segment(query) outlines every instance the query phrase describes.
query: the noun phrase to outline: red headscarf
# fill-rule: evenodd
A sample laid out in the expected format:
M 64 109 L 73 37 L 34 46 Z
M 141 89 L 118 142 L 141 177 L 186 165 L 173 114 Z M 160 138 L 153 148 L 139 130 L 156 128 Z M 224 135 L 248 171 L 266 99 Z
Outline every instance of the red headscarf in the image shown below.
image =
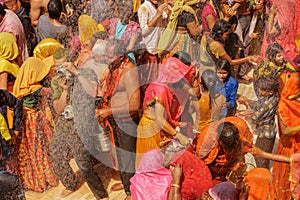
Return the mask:
M 199 198 L 203 192 L 213 187 L 212 176 L 208 168 L 203 161 L 190 152 L 185 150 L 176 153 L 173 157 L 171 163 L 174 166 L 178 164 L 181 166 L 183 173 L 183 180 L 181 186 L 181 192 L 182 200 L 193 200 Z
M 179 107 L 185 103 L 181 102 L 180 99 L 175 96 L 174 91 L 171 91 L 167 84 L 170 83 L 177 83 L 182 79 L 186 77 L 191 77 L 189 74 L 194 72 L 191 67 L 187 66 L 178 59 L 173 57 L 170 57 L 163 62 L 160 68 L 160 73 L 158 78 L 155 82 L 150 84 L 147 89 L 145 95 L 144 99 L 143 108 L 144 108 L 155 101 L 159 101 L 164 107 L 166 111 L 166 120 L 174 127 L 179 125 L 178 122 L 183 110 Z

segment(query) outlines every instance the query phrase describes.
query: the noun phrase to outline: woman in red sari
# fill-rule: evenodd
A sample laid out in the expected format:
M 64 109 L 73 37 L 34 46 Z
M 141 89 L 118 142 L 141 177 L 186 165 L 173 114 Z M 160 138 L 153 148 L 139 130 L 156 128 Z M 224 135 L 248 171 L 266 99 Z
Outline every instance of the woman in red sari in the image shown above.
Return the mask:
M 160 69 L 160 74 L 158 78 L 155 82 L 150 84 L 146 91 L 143 106 L 143 114 L 137 129 L 137 136 L 138 134 L 136 151 L 137 155 L 136 162 L 136 166 L 138 166 L 140 159 L 145 152 L 152 149 L 159 149 L 176 136 L 181 144 L 185 145 L 189 144 L 188 139 L 175 129 L 180 125 L 179 121 L 183 110 L 182 105 L 185 104 L 181 102 L 178 93 L 173 92 L 179 87 L 184 88 L 186 87 L 190 89 L 187 80 L 192 68 L 186 65 L 177 58 L 172 57 L 165 60 Z

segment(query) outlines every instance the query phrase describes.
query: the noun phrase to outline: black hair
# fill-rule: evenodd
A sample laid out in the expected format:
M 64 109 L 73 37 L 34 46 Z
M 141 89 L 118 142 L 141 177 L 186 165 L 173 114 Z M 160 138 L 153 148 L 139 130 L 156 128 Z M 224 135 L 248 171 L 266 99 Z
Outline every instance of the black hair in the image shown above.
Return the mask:
M 238 24 L 238 20 L 236 16 L 234 15 L 229 19 L 228 23 L 232 25 L 237 25 Z
M 226 21 L 222 19 L 219 20 L 218 19 L 214 26 L 209 36 L 213 39 L 217 41 L 220 41 L 223 34 L 231 29 L 231 24 Z
M 230 151 L 236 148 L 239 143 L 240 143 L 239 132 L 239 131 L 236 126 L 229 122 L 222 122 L 218 127 L 218 131 L 219 141 L 221 142 L 224 149 Z
M 62 5 L 61 0 L 50 0 L 47 6 L 48 11 L 49 15 L 50 18 L 58 20 L 60 17 L 62 10 Z
M 283 47 L 279 44 L 277 43 L 273 43 L 269 45 L 266 51 L 266 54 L 268 59 L 271 60 L 275 59 L 276 55 L 277 54 L 284 51 Z
M 201 82 L 202 86 L 205 91 L 209 91 L 210 100 L 210 104 L 213 104 L 215 101 L 215 95 L 216 97 L 215 90 L 215 86 L 217 81 L 217 77 L 216 72 L 210 69 L 206 69 L 201 75 Z
M 172 57 L 178 58 L 181 62 L 188 66 L 192 65 L 191 64 L 191 57 L 187 52 L 181 51 L 179 51 L 175 53 Z
M 218 59 L 217 63 L 216 64 L 216 70 L 226 70 L 224 71 L 228 72 L 228 76 L 230 76 L 231 72 L 231 69 L 229 61 L 228 61 L 224 59 Z
M 3 6 L 0 4 L 0 14 L 3 18 L 5 16 L 6 12 Z
M 277 79 L 273 77 L 268 77 L 268 76 L 266 77 L 262 77 L 257 80 L 257 87 L 259 90 L 263 90 L 267 92 L 272 92 L 270 93 L 277 94 L 279 92 L 278 89 L 279 86 L 278 81 Z

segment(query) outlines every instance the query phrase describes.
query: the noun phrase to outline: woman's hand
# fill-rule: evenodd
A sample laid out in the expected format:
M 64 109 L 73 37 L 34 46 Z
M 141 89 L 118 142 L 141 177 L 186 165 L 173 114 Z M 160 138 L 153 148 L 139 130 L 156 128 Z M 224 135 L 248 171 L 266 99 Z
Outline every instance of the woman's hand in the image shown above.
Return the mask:
M 62 68 L 63 67 L 67 70 L 74 75 L 78 75 L 79 71 L 74 65 L 72 62 L 65 62 L 62 64 Z
M 242 147 L 242 151 L 246 153 L 251 153 L 253 156 L 258 157 L 262 157 L 262 156 L 264 152 L 264 151 L 259 148 L 258 148 L 253 145 L 245 145 Z
M 96 109 L 96 116 L 97 118 L 101 118 L 105 119 L 106 118 L 112 114 L 111 111 L 111 109 L 107 108 L 103 109 Z
M 68 88 L 67 81 L 65 77 L 61 77 L 63 78 L 58 78 L 58 83 L 60 87 L 64 90 L 68 90 Z
M 184 146 L 186 146 L 190 145 L 190 141 L 188 139 L 188 137 L 187 137 L 182 134 L 178 132 L 175 137 L 176 138 L 177 138 L 180 143 Z
M 171 171 L 173 179 L 173 183 L 176 184 L 180 185 L 180 181 L 182 174 L 182 169 L 179 164 L 176 164 L 176 165 Z

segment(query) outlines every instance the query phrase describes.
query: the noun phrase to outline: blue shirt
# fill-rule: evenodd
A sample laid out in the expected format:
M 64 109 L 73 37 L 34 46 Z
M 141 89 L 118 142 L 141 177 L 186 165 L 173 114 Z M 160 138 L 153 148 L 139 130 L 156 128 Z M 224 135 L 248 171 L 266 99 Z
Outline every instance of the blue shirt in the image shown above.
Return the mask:
M 224 95 L 226 98 L 226 102 L 229 102 L 230 106 L 230 107 L 234 107 L 236 104 L 236 98 L 238 86 L 238 83 L 236 79 L 235 80 L 232 76 L 228 76 L 230 77 L 222 84 L 223 83 L 217 83 L 217 85 L 215 87 L 218 93 Z M 225 116 L 227 114 L 228 110 L 228 108 L 226 108 L 225 112 Z

